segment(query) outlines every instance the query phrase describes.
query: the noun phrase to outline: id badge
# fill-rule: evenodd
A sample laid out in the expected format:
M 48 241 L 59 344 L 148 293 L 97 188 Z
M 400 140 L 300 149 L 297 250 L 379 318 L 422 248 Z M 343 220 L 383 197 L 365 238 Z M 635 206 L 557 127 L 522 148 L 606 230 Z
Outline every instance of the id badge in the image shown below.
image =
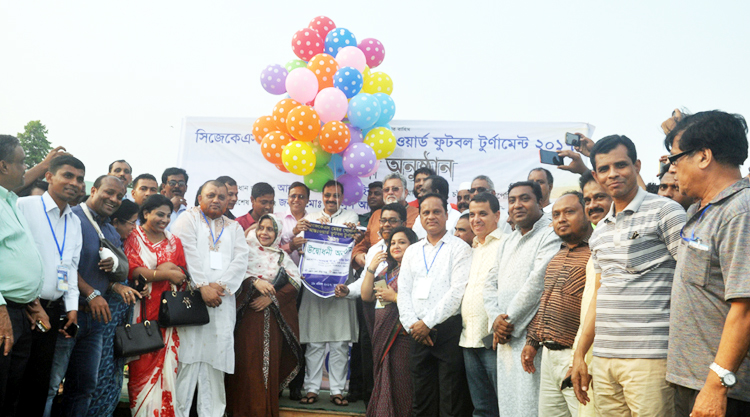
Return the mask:
M 57 290 L 62 291 L 68 291 L 69 288 L 68 283 L 68 272 L 67 268 L 60 264 L 57 268 Z
M 209 253 L 210 267 L 213 270 L 219 270 L 223 269 L 222 266 L 222 258 L 221 253 L 214 251 L 210 251 Z
M 703 244 L 698 240 L 694 241 L 690 241 L 688 246 L 701 251 L 708 251 L 709 249 L 709 247 L 708 246 Z
M 415 293 L 417 299 L 424 300 L 429 299 L 430 287 L 431 282 L 427 277 L 423 277 L 417 285 Z

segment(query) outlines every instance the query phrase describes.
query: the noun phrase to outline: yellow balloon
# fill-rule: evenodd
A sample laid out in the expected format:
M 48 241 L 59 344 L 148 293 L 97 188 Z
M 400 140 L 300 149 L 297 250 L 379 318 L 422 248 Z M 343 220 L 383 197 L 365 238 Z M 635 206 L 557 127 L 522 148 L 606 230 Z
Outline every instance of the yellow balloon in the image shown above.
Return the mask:
M 376 157 L 379 160 L 386 158 L 394 152 L 397 144 L 395 136 L 392 131 L 385 127 L 378 127 L 369 131 L 364 141 L 363 142 L 371 147 L 375 151 Z
M 362 91 L 370 94 L 383 93 L 390 95 L 393 90 L 393 81 L 385 72 L 375 72 L 364 76 L 364 82 Z
M 363 76 L 363 80 L 370 76 L 371 72 L 371 71 L 370 67 L 366 65 L 364 70 L 362 74 Z
M 282 162 L 285 168 L 291 173 L 303 176 L 309 174 L 315 169 L 316 163 L 316 157 L 312 147 L 309 142 L 293 141 L 285 146 L 282 155 Z

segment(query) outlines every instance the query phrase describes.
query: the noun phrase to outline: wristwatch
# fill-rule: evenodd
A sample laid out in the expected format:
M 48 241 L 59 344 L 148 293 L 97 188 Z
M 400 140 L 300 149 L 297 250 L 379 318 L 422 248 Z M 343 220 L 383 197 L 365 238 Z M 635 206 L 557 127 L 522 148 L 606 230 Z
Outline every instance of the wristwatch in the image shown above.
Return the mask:
M 87 303 L 89 303 L 95 298 L 102 295 L 100 291 L 95 289 L 86 299 Z
M 737 380 L 735 374 L 732 372 L 723 368 L 714 362 L 710 365 L 709 369 L 713 371 L 719 376 L 721 383 L 724 387 L 731 388 L 736 384 Z

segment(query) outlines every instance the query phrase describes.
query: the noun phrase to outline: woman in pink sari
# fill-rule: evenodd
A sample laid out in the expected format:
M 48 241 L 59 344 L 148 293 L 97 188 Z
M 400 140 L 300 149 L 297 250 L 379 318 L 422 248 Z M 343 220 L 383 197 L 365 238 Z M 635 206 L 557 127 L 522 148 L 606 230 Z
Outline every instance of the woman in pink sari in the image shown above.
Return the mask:
M 398 277 L 402 258 L 406 248 L 417 241 L 417 236 L 410 228 L 400 227 L 392 231 L 386 252 L 376 255 L 371 263 L 367 267 L 362 285 L 361 296 L 364 302 L 375 302 L 374 322 L 368 321 L 368 328 L 371 332 L 373 353 L 374 377 L 374 386 L 366 415 L 370 417 L 406 417 L 411 415 L 413 390 L 409 364 L 409 354 L 411 339 L 400 323 L 397 304 L 398 290 Z M 376 278 L 372 272 L 377 270 L 378 265 L 385 261 L 389 266 Z M 369 320 L 373 314 L 365 314 Z
M 145 281 L 144 296 L 138 303 L 144 303 L 147 319 L 155 321 L 158 317 L 159 305 L 162 293 L 183 284 L 186 277 L 184 270 L 186 263 L 180 240 L 164 229 L 169 223 L 173 205 L 170 200 L 162 195 L 152 195 L 145 201 L 138 214 L 140 223 L 127 239 L 124 246 L 129 263 L 131 280 Z M 175 415 L 173 402 L 178 363 L 177 350 L 180 341 L 175 327 L 161 328 L 165 345 L 164 349 L 142 355 L 136 360 L 130 362 L 128 388 L 132 416 L 165 417 Z M 141 309 L 139 304 L 134 308 L 134 322 L 140 322 L 144 319 L 140 315 Z

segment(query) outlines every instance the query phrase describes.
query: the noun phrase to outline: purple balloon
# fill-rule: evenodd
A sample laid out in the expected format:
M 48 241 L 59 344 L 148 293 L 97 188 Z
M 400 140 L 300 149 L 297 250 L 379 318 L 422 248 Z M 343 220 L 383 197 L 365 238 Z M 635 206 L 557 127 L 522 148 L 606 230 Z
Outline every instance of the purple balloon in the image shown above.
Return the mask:
M 359 177 L 350 174 L 346 174 L 337 178 L 337 181 L 343 185 L 344 189 L 344 193 L 342 201 L 342 204 L 348 206 L 353 205 L 360 201 L 364 194 L 364 186 Z
M 288 72 L 284 66 L 277 64 L 267 66 L 261 73 L 261 77 L 260 78 L 263 88 L 268 92 L 275 95 L 280 95 L 286 93 L 286 86 L 285 84 Z
M 350 131 L 350 144 L 359 143 L 363 143 L 364 139 L 364 135 L 362 133 L 361 129 L 358 128 L 350 125 L 347 125 Z
M 348 146 L 346 150 L 342 153 L 344 170 L 349 174 L 359 177 L 368 176 L 374 167 L 377 160 L 374 150 L 368 145 L 364 143 L 355 143 Z

